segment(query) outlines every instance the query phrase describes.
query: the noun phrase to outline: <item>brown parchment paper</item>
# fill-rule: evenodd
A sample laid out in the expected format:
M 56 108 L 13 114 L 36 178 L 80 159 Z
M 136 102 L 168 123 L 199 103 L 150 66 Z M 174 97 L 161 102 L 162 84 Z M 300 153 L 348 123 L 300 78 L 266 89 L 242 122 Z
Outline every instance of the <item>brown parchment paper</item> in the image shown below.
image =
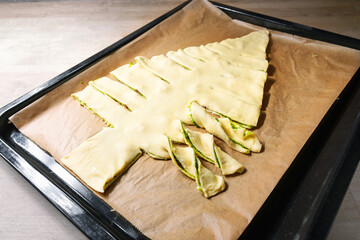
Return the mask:
M 265 88 L 263 109 L 256 132 L 264 146 L 263 152 L 247 156 L 231 150 L 220 141 L 216 141 L 220 146 L 245 165 L 247 173 L 237 176 L 224 178 L 228 186 L 226 191 L 210 199 L 204 198 L 200 192 L 196 190 L 196 183 L 178 171 L 171 161 L 158 161 L 145 156 L 141 158 L 103 194 L 97 194 L 146 235 L 154 239 L 237 239 L 257 212 L 325 114 L 360 65 L 360 52 L 350 49 L 290 35 L 275 31 L 270 31 L 271 35 L 268 51 L 270 66 L 268 71 L 269 75 Z M 50 93 L 11 118 L 21 131 L 59 160 L 82 142 L 105 126 L 101 121 L 71 98 L 69 94 L 83 89 L 89 81 L 106 75 L 116 68 L 131 61 L 138 55 L 149 57 L 190 46 L 196 46 L 229 38 L 242 36 L 252 31 L 262 28 L 231 19 L 207 2 L 199 0 L 193 2 L 156 27 Z M 204 164 L 216 173 L 221 174 L 217 169 L 206 163 Z

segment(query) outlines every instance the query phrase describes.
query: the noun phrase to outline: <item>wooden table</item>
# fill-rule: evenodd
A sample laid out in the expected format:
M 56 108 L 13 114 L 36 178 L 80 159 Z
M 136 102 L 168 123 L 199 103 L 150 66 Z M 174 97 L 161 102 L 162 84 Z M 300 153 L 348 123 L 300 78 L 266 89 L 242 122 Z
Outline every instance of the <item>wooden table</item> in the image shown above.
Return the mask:
M 144 1 L 146 0 L 134 1 L 129 0 L 118 2 L 105 1 L 93 2 L 84 1 L 58 2 L 30 2 L 0 3 L 0 107 L 6 104 L 99 51 L 181 3 L 182 1 L 161 0 Z M 84 235 L 11 167 L 1 159 L 0 164 L 0 239 L 85 239 Z M 259 0 L 251 1 L 234 1 L 228 0 L 219 2 L 256 12 L 323 29 L 353 37 L 360 38 L 360 1 L 351 0 L 347 1 L 334 0 L 330 1 L 301 0 L 289 1 L 282 0 L 272 1 Z M 360 239 L 360 171 L 357 170 L 329 237 L 329 239 Z

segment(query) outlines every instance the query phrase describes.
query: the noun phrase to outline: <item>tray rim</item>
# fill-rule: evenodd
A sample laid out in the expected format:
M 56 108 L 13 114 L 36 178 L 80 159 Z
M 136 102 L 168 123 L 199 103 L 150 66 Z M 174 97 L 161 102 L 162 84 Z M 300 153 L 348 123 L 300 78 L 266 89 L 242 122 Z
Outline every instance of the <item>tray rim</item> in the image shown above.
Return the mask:
M 92 206 L 88 206 L 84 199 L 78 198 L 76 189 L 71 189 L 67 186 L 61 186 L 65 183 L 54 179 L 54 176 L 45 174 L 51 169 L 45 164 L 57 164 L 49 154 L 45 155 L 46 160 L 41 164 L 36 164 L 36 157 L 15 146 L 15 142 L 9 142 L 4 135 L 7 131 L 3 131 L 0 135 L 0 155 L 21 174 L 57 208 L 79 228 L 86 235 L 91 238 L 95 237 L 98 234 L 104 238 L 114 239 L 120 237 L 126 239 L 141 239 L 146 237 L 139 232 L 131 223 L 127 222 L 125 218 L 120 221 L 120 225 L 113 229 L 110 222 L 111 218 L 124 218 L 119 214 L 115 213 L 109 214 L 107 221 L 100 221 L 102 216 L 97 216 L 99 213 L 91 211 Z M 33 148 L 36 149 L 36 145 L 19 132 L 9 121 L 10 116 L 62 84 L 121 47 L 155 26 L 187 5 L 191 1 L 186 1 L 143 27 L 137 30 L 77 65 L 43 84 L 10 103 L 0 109 L 0 129 L 6 127 L 11 130 L 14 137 L 20 134 L 28 140 L 19 144 L 34 144 Z M 360 50 L 360 40 L 334 33 L 279 19 L 237 8 L 214 2 L 210 2 L 216 7 L 220 9 L 230 16 L 237 15 L 242 19 L 236 18 L 242 21 L 248 22 L 274 30 L 278 30 L 300 36 L 327 42 Z M 24 172 L 26 168 L 38 173 L 48 181 L 49 186 L 53 187 L 53 191 L 58 191 L 58 193 L 72 202 L 74 207 L 79 207 L 84 209 L 83 218 L 78 221 L 58 203 L 49 197 L 44 190 Z M 84 224 L 86 220 L 92 221 L 94 225 L 98 226 L 99 231 L 94 235 L 93 231 L 90 231 L 88 225 Z M 357 141 L 352 134 L 348 139 L 348 144 L 342 148 L 351 148 L 352 141 Z M 352 125 L 355 133 L 359 125 L 359 119 Z M 89 190 L 82 193 L 86 195 L 96 195 Z M 103 200 L 102 207 L 111 209 Z M 360 75 L 360 68 L 353 78 Z M 312 231 L 309 227 L 308 231 Z

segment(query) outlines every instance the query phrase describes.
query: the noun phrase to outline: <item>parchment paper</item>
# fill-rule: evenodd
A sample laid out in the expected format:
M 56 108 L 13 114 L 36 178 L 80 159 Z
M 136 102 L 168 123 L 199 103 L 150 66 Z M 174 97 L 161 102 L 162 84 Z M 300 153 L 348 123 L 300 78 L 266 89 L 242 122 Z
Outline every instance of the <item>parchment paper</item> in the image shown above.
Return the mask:
M 196 188 L 196 183 L 180 172 L 171 161 L 158 161 L 145 156 L 140 159 L 103 194 L 97 194 L 146 235 L 154 239 L 237 239 L 257 212 L 329 108 L 358 68 L 360 63 L 360 52 L 350 49 L 290 35 L 275 31 L 270 31 L 271 35 L 268 51 L 270 66 L 268 71 L 269 75 L 265 88 L 263 109 L 256 132 L 264 146 L 264 150 L 260 153 L 247 156 L 231 150 L 220 141 L 216 141 L 220 146 L 245 165 L 247 173 L 237 176 L 224 178 L 229 188 L 224 192 L 210 199 L 204 198 Z M 250 32 L 262 28 L 232 19 L 206 1 L 194 1 L 164 22 L 79 75 L 12 117 L 12 120 L 21 131 L 59 160 L 82 142 L 105 126 L 101 121 L 71 98 L 69 94 L 83 89 L 89 81 L 106 75 L 116 68 L 131 61 L 138 55 L 149 57 L 190 46 L 196 46 L 229 38 L 242 36 Z M 216 173 L 221 174 L 212 165 L 204 164 Z

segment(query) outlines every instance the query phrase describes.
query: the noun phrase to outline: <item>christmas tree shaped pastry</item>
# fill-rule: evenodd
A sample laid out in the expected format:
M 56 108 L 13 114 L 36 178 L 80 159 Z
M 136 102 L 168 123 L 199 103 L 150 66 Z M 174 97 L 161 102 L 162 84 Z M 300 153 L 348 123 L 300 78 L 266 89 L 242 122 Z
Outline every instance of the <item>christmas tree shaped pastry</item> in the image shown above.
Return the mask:
M 188 144 L 193 150 L 197 147 L 194 159 L 198 157 L 213 161 L 226 174 L 242 170 L 243 166 L 213 144 L 213 135 L 221 139 L 231 147 L 241 153 L 260 152 L 261 145 L 255 134 L 249 129 L 257 125 L 262 103 L 264 87 L 267 76 L 266 72 L 268 65 L 266 58 L 266 49 L 269 39 L 269 32 L 265 30 L 251 33 L 242 37 L 196 47 L 189 47 L 182 50 L 171 51 L 164 55 L 155 56 L 149 59 L 141 56 L 135 58 L 135 63 L 122 66 L 111 72 L 112 79 L 105 77 L 93 81 L 83 90 L 72 95 L 82 105 L 105 121 L 108 127 L 78 146 L 61 161 L 95 191 L 103 192 L 115 178 L 120 175 L 144 152 L 156 159 L 169 159 L 173 157 L 169 147 L 169 140 L 179 143 Z M 199 126 L 209 132 L 205 142 L 198 141 L 196 146 L 188 139 L 203 139 L 200 135 L 187 128 L 186 124 Z M 197 170 L 207 176 L 211 175 L 205 167 L 199 164 Z M 217 177 L 209 177 L 202 181 L 211 185 L 211 181 L 218 181 Z M 204 192 L 204 196 L 210 196 L 216 192 Z M 212 151 L 204 151 L 210 147 Z

